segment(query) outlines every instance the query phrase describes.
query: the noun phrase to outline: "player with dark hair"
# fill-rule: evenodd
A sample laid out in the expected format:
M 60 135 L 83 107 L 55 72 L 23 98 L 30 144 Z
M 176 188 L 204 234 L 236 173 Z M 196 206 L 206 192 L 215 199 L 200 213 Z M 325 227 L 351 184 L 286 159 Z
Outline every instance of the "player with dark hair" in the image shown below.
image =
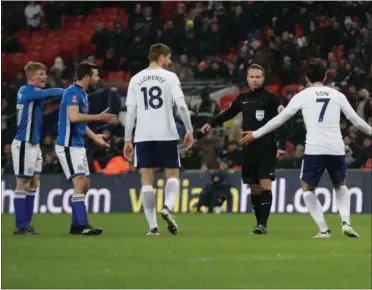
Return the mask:
M 251 200 L 257 223 L 252 233 L 255 234 L 267 234 L 267 223 L 270 213 L 272 202 L 272 181 L 275 180 L 275 172 L 276 160 L 280 155 L 285 153 L 283 139 L 278 149 L 277 139 L 274 134 L 270 134 L 255 144 L 243 147 L 244 159 L 244 163 L 242 169 L 242 176 L 243 182 L 250 185 L 251 193 Z M 263 68 L 257 64 L 253 64 L 247 70 L 247 80 L 251 91 L 242 93 L 233 102 L 229 108 L 220 114 L 209 123 L 202 127 L 203 133 L 209 130 L 214 126 L 219 125 L 235 117 L 238 113 L 242 112 L 243 116 L 243 130 L 254 130 L 261 127 L 278 114 L 283 107 L 278 96 L 268 91 L 263 87 L 265 78 L 265 72 Z
M 324 218 L 322 207 L 315 194 L 315 190 L 325 170 L 327 170 L 335 189 L 336 195 L 336 203 L 341 217 L 343 233 L 349 237 L 359 237 L 358 233 L 352 227 L 350 221 L 350 196 L 345 183 L 347 168 L 345 160 L 345 148 L 340 129 L 340 116 L 342 112 L 351 123 L 357 128 L 372 137 L 372 128 L 362 119 L 355 112 L 344 95 L 336 90 L 322 85 L 325 78 L 325 68 L 323 64 L 318 62 L 311 62 L 306 69 L 305 74 L 309 87 L 293 97 L 287 107 L 276 117 L 261 128 L 253 132 L 242 132 L 246 135 L 241 141 L 246 144 L 251 143 L 252 145 L 256 143 L 267 134 L 278 128 L 294 115 L 301 109 L 307 130 L 305 155 L 303 159 L 300 176 L 305 204 L 318 227 L 320 231 L 314 238 L 329 238 L 331 233 Z
M 64 89 L 60 88 L 44 89 L 47 79 L 45 64 L 34 62 L 29 62 L 24 68 L 27 78 L 27 85 L 21 87 L 18 92 L 17 97 L 17 131 L 11 147 L 14 171 L 17 180 L 14 201 L 14 206 L 16 222 L 16 227 L 13 233 L 18 235 L 39 234 L 31 224 L 33 214 L 35 194 L 39 185 L 40 175 L 42 168 L 42 156 L 39 144 L 42 132 L 43 104 L 42 102 L 47 98 L 55 96 L 62 96 Z
M 88 223 L 87 210 L 85 204 L 85 196 L 89 188 L 89 171 L 84 142 L 85 134 L 99 146 L 104 146 L 109 147 L 109 144 L 104 140 L 104 136 L 100 134 L 96 134 L 87 127 L 87 122 L 102 121 L 111 123 L 116 121 L 116 116 L 108 113 L 109 108 L 99 114 L 92 115 L 88 114 L 89 110 L 88 98 L 86 92 L 90 86 L 94 86 L 99 80 L 98 70 L 96 66 L 87 62 L 83 62 L 78 65 L 76 69 L 76 82 L 66 89 L 62 99 L 59 112 L 58 135 L 55 150 L 60 163 L 68 180 L 73 182 L 74 188 L 74 192 L 71 199 L 72 215 L 72 221 L 70 234 L 79 235 L 98 235 L 102 233 L 102 229 L 93 227 Z

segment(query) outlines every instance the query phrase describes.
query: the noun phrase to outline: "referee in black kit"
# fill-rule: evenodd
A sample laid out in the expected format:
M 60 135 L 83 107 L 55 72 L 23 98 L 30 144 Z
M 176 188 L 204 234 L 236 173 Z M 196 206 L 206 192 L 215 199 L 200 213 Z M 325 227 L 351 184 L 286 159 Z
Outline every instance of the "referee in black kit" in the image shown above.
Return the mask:
M 243 147 L 244 157 L 244 163 L 242 169 L 242 178 L 244 183 L 250 185 L 252 206 L 256 217 L 257 223 L 252 233 L 255 234 L 267 234 L 267 223 L 271 208 L 272 202 L 272 181 L 275 180 L 275 173 L 276 161 L 280 155 L 285 154 L 284 147 L 284 140 L 280 140 L 280 145 L 278 150 L 276 134 L 271 133 L 246 146 Z M 216 116 L 209 124 L 206 124 L 201 128 L 204 133 L 210 130 L 213 126 L 220 125 L 229 120 L 235 117 L 238 113 L 242 112 L 243 116 L 243 123 L 242 127 L 243 131 L 254 131 L 265 125 L 268 121 L 275 117 L 283 108 L 278 96 L 266 90 L 263 86 L 265 78 L 265 73 L 264 68 L 256 64 L 252 64 L 247 70 L 247 81 L 251 91 L 242 93 L 235 100 L 228 109 Z

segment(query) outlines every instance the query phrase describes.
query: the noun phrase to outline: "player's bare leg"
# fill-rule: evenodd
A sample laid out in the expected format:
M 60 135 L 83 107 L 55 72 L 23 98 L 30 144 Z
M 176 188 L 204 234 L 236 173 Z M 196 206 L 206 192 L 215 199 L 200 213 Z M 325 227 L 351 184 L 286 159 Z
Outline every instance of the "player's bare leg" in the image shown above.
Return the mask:
M 344 182 L 341 183 L 334 186 L 336 193 L 336 201 L 339 213 L 341 217 L 342 225 L 342 230 L 345 235 L 349 237 L 355 238 L 359 238 L 360 236 L 359 235 L 351 225 L 350 218 L 350 195 L 348 191 L 348 189 Z
M 179 177 L 179 169 L 177 168 L 171 169 L 167 168 L 169 169 L 165 169 L 165 175 L 167 180 L 165 188 L 165 202 L 164 207 L 161 214 L 162 218 L 167 222 L 167 228 L 170 233 L 174 235 L 178 233 L 178 226 L 176 222 L 173 214 L 173 210 L 175 202 L 179 193 L 180 188 Z
M 31 184 L 31 178 L 24 178 L 16 177 L 16 186 L 14 200 L 13 199 L 15 213 L 16 225 L 13 233 L 16 235 L 28 235 L 32 234 L 28 231 L 28 225 L 26 209 L 26 196 Z
M 72 223 L 70 231 L 70 234 L 75 235 L 99 235 L 104 231 L 99 228 L 95 228 L 90 225 L 88 221 L 87 210 L 85 204 L 85 197 L 87 192 L 89 188 L 89 177 L 82 175 L 74 176 L 72 180 L 74 187 L 74 192 L 71 198 L 72 216 Z
M 142 187 L 141 192 L 143 200 L 144 213 L 146 218 L 149 225 L 149 232 L 146 234 L 150 236 L 155 236 L 159 235 L 159 228 L 157 223 L 156 208 L 156 201 L 153 187 L 154 179 L 154 168 L 141 168 L 141 181 Z
M 317 225 L 320 231 L 314 238 L 328 238 L 331 236 L 331 232 L 325 220 L 322 207 L 318 199 L 315 194 L 315 188 L 309 185 L 303 181 L 301 179 L 301 184 L 303 192 L 303 196 L 305 203 L 306 206 L 310 214 Z

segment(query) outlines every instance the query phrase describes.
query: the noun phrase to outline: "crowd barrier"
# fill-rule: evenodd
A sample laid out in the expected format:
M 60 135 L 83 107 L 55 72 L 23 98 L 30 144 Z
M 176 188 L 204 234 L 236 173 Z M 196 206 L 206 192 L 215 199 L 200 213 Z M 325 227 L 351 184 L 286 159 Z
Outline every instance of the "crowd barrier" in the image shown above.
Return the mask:
M 140 196 L 140 178 L 138 174 L 130 174 L 113 176 L 91 175 L 91 188 L 88 192 L 86 202 L 89 212 L 94 213 L 119 213 L 123 212 L 136 213 L 142 211 L 142 200 Z M 41 175 L 41 184 L 36 195 L 34 213 L 51 213 L 55 214 L 66 213 L 71 213 L 70 198 L 73 193 L 72 183 L 67 182 L 63 175 Z M 298 170 L 278 170 L 276 179 L 273 185 L 273 203 L 271 211 L 275 213 L 308 213 L 304 203 L 300 186 Z M 372 213 L 372 208 L 371 190 L 372 186 L 372 171 L 356 170 L 348 171 L 347 183 L 351 196 L 351 213 Z M 210 182 L 210 174 L 197 172 L 184 172 L 181 176 L 181 184 L 180 193 L 173 211 L 185 213 L 191 212 L 198 200 L 203 187 Z M 231 186 L 232 203 L 230 209 L 234 213 L 252 212 L 249 195 L 250 191 L 246 185 L 242 184 L 240 172 L 234 172 L 229 175 Z M 337 213 L 334 190 L 328 176 L 323 176 L 316 193 L 326 213 Z M 15 176 L 3 175 L 2 180 L 2 213 L 14 213 L 13 201 L 15 182 Z M 163 205 L 165 180 L 163 175 L 158 174 L 155 183 L 156 201 L 157 211 L 161 210 Z

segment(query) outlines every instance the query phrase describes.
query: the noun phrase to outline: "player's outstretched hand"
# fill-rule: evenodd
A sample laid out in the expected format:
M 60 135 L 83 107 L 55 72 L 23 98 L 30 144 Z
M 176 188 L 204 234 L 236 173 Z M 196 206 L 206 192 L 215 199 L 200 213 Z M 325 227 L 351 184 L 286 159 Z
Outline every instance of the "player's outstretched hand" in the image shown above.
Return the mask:
M 283 156 L 287 153 L 286 152 L 285 150 L 278 149 L 277 152 L 276 156 L 277 160 L 282 156 Z
M 117 120 L 117 116 L 113 114 L 109 114 L 108 111 L 111 109 L 109 108 L 106 109 L 99 114 L 100 116 L 100 120 L 106 122 L 111 123 L 115 123 Z
M 201 132 L 205 134 L 212 128 L 210 124 L 206 123 L 208 124 L 206 124 L 201 128 Z
M 125 141 L 123 152 L 124 157 L 129 161 L 133 160 L 132 159 L 133 153 L 133 146 L 131 141 Z
M 253 136 L 251 131 L 243 131 L 242 134 L 244 136 L 243 138 L 239 140 L 239 144 L 242 145 L 246 145 L 253 142 L 256 139 Z
M 186 133 L 185 137 L 184 138 L 184 146 L 185 150 L 187 150 L 191 148 L 194 142 L 194 139 L 193 134 L 191 131 L 190 133 Z
M 99 146 L 106 147 L 110 147 L 110 144 L 105 141 L 106 138 L 107 140 L 107 136 L 102 134 L 96 134 L 94 139 L 95 143 L 99 145 Z

